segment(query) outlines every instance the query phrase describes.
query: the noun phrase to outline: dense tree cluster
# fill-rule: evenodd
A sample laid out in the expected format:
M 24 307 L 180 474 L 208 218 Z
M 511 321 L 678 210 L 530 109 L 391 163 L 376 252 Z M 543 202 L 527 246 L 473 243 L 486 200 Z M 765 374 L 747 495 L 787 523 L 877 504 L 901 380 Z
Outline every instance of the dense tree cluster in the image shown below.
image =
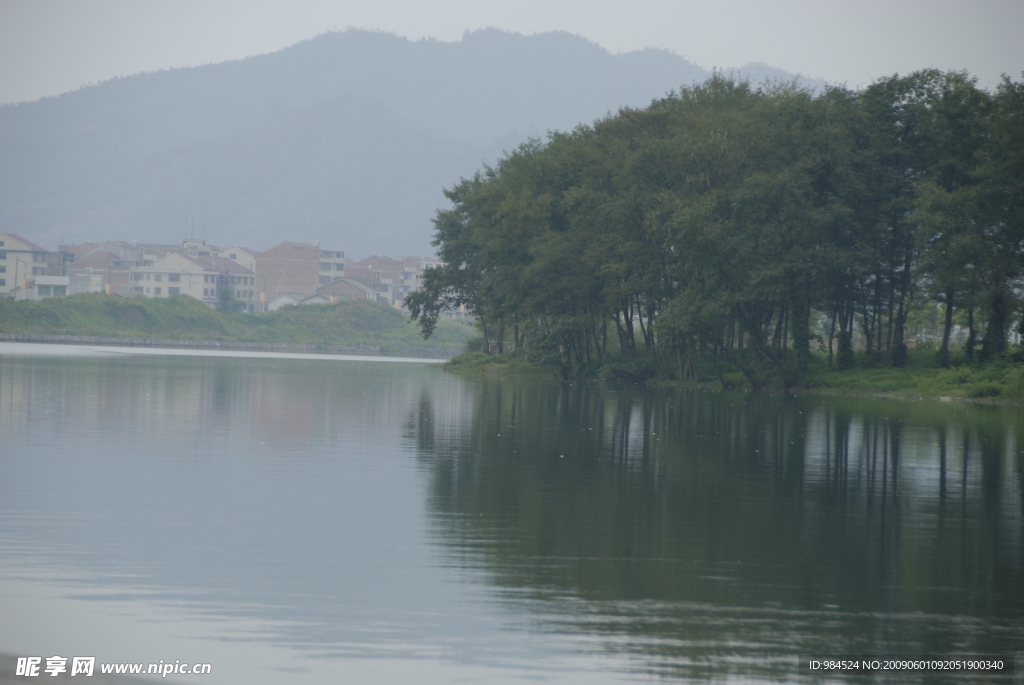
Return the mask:
M 924 297 L 945 314 L 940 356 L 947 360 L 954 310 L 969 314 L 968 354 L 998 355 L 1004 352 L 1024 273 L 1024 86 L 1006 78 L 993 93 L 980 89 L 967 73 L 930 70 L 880 80 L 860 92 L 835 87 L 816 95 L 785 84 L 760 87 L 717 76 L 639 109 L 627 109 L 587 126 L 527 144 L 445 193 L 454 206 L 437 214 L 435 243 L 445 266 L 427 273 L 426 288 L 407 300 L 427 336 L 444 309 L 465 304 L 477 314 L 487 352 L 525 349 L 570 367 L 616 354 L 678 367 L 684 375 L 695 373 L 698 364 L 732 360 L 756 386 L 760 367 L 793 384 L 806 364 L 815 335 L 841 369 L 852 364 L 854 336 L 879 363 L 904 364 L 908 310 Z

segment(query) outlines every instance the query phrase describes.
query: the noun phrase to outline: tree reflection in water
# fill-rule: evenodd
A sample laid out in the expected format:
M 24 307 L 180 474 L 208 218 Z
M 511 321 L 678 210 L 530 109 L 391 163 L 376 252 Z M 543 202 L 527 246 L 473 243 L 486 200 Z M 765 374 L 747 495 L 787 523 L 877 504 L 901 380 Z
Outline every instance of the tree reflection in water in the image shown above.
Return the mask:
M 1019 409 L 920 402 L 717 394 L 671 389 L 637 389 L 490 379 L 462 384 L 458 395 L 424 392 L 406 427 L 430 476 L 430 501 L 439 535 L 451 554 L 479 564 L 508 606 L 531 611 L 538 629 L 587 635 L 589 649 L 631 657 L 638 670 L 673 676 L 792 677 L 797 654 L 1008 654 L 1024 643 L 1024 463 L 1018 443 L 1022 423 Z

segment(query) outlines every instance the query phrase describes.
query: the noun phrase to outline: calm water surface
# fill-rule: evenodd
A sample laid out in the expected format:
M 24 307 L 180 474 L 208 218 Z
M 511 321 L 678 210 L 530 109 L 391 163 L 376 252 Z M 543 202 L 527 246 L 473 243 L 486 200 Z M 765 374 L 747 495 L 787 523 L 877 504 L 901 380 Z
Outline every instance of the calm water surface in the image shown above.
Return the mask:
M 822 682 L 796 673 L 796 654 L 1014 654 L 1019 661 L 1017 679 L 956 676 L 947 682 L 1021 682 L 1024 666 L 1024 418 L 1020 409 L 936 403 L 733 395 L 522 380 L 458 378 L 424 365 L 358 360 L 127 353 L 115 350 L 0 344 L 0 653 L 97 657 L 97 662 L 210 662 L 214 674 L 178 680 L 209 683 L 534 681 L 591 683 L 645 681 Z

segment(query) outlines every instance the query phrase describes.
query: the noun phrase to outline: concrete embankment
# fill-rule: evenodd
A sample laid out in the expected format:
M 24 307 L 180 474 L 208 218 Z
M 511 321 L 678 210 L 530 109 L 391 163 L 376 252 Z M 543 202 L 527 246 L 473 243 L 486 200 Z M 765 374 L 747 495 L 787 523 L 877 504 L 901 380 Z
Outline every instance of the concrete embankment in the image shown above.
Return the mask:
M 373 356 L 394 356 L 439 359 L 449 358 L 460 353 L 460 349 L 434 348 L 415 348 L 385 349 L 376 345 L 351 345 L 225 341 L 171 339 L 131 338 L 100 336 L 50 335 L 36 334 L 0 334 L 0 342 L 145 347 L 180 349 L 197 349 L 216 350 L 335 354 Z

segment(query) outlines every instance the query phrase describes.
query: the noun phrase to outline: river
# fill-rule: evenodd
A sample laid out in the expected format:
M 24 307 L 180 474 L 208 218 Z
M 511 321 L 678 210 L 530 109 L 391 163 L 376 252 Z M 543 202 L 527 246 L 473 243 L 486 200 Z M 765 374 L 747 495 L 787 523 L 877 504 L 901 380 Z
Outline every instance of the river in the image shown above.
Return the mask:
M 954 675 L 948 682 L 1021 682 L 1024 661 L 1024 415 L 1020 408 L 934 402 L 709 393 L 510 378 L 464 379 L 415 360 L 167 351 L 0 344 L 0 652 L 15 656 L 96 656 L 96 663 L 210 663 L 210 675 L 168 676 L 166 681 L 217 683 L 536 681 L 559 683 L 680 682 L 822 682 L 796 673 L 797 655 L 1017 655 L 1017 677 Z

